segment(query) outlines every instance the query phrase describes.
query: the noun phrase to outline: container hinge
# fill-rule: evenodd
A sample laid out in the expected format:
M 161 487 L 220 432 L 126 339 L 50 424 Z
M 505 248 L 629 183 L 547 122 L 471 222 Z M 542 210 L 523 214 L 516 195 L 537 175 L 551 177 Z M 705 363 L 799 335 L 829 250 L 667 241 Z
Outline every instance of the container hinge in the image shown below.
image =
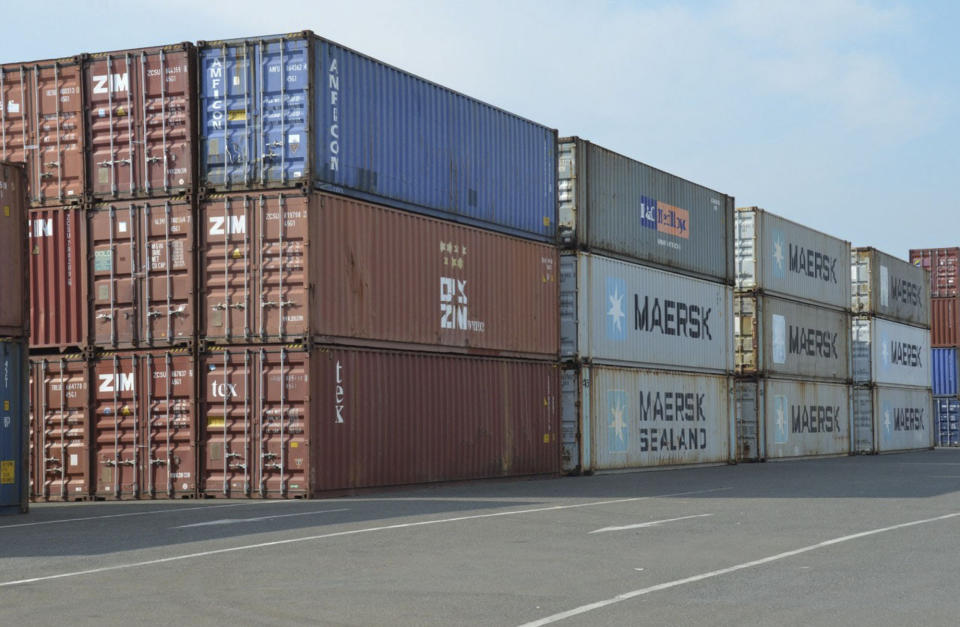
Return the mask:
M 163 465 L 167 464 L 167 461 L 163 459 L 155 459 L 150 461 L 151 466 L 152 465 Z
M 112 320 L 113 316 L 110 314 L 98 314 L 97 317 L 98 320 Z
M 261 156 L 259 160 L 267 161 L 265 160 L 275 159 L 279 157 L 280 156 L 276 153 L 270 152 L 272 153 L 267 153 Z
M 260 456 L 264 459 L 270 459 L 278 457 L 278 455 L 274 453 L 264 453 Z
M 148 157 L 146 160 L 147 163 L 153 163 L 163 161 L 163 157 Z
M 101 161 L 96 164 L 99 166 L 127 165 L 130 165 L 131 161 L 130 159 L 120 159 L 116 160 Z
M 60 476 L 64 475 L 64 469 L 62 468 L 50 468 L 45 472 L 48 474 L 60 475 Z
M 52 462 L 59 463 L 59 458 L 50 457 L 46 457 L 43 461 L 46 463 Z
M 248 469 L 246 464 L 234 464 L 228 466 L 229 471 L 230 470 L 244 470 Z
M 162 315 L 160 312 L 152 311 L 151 311 L 146 314 L 147 318 L 151 318 L 158 317 Z
M 104 460 L 104 466 L 134 466 L 134 460 L 123 460 L 119 461 L 113 460 Z
M 45 167 L 52 168 L 60 168 L 61 166 L 60 162 L 58 161 L 51 161 L 53 162 L 48 162 Z
M 184 314 L 186 310 L 186 305 L 182 305 L 178 307 L 172 308 L 168 311 L 168 316 L 173 316 L 177 315 Z
M 268 464 L 264 464 L 264 468 L 266 469 L 281 470 L 281 467 L 279 463 L 270 463 Z
M 232 308 L 233 309 L 245 309 L 245 303 L 238 303 L 227 305 L 223 303 L 219 303 L 212 308 L 212 310 L 217 311 L 221 311 Z
M 295 304 L 293 301 L 266 301 L 262 303 L 265 306 L 277 306 L 283 308 L 291 306 Z

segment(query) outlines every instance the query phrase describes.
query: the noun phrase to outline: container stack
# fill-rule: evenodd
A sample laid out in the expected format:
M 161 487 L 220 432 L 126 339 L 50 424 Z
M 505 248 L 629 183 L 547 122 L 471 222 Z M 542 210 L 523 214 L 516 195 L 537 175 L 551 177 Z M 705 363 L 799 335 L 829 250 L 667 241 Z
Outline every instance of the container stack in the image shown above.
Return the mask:
M 850 383 L 850 288 L 847 265 L 850 253 L 850 243 L 788 220 L 757 207 L 745 207 L 736 211 L 736 274 L 735 323 L 737 459 L 746 461 L 849 453 L 851 428 Z
M 958 355 L 960 344 L 960 264 L 960 247 L 946 248 L 914 249 L 909 251 L 910 262 L 930 272 L 932 371 L 932 387 L 934 399 L 935 441 L 938 446 L 960 446 L 960 397 L 958 387 Z
M 932 414 L 929 275 L 924 269 L 869 247 L 851 249 L 852 307 L 852 345 L 854 438 L 852 451 L 858 453 L 872 453 L 933 447 L 934 441 Z
M 559 140 L 560 225 L 561 357 L 563 363 L 561 413 L 564 472 L 577 473 L 608 469 L 728 461 L 732 458 L 730 413 L 732 398 L 733 198 L 679 178 L 574 137 Z

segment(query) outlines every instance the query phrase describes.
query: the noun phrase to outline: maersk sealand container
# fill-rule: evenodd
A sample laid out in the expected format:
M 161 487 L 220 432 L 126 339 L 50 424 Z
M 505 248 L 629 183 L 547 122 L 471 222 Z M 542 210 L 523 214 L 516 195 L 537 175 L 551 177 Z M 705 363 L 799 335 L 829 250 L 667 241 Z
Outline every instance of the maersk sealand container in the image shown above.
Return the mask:
M 556 227 L 556 131 L 425 80 L 305 31 L 295 34 L 199 43 L 201 125 L 200 168 L 202 187 L 224 191 L 309 186 L 540 241 L 553 241 Z

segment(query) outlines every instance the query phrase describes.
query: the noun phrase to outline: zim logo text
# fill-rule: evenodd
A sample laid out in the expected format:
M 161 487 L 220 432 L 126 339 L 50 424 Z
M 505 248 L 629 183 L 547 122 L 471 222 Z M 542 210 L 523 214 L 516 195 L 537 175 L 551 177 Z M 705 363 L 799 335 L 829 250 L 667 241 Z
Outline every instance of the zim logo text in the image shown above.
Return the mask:
M 133 374 L 103 374 L 99 375 L 99 392 L 109 393 L 127 391 L 134 391 L 135 387 L 134 378 Z
M 93 94 L 105 94 L 109 92 L 114 93 L 128 91 L 129 82 L 127 72 L 120 74 L 113 74 L 95 75 L 92 77 L 93 81 Z
M 214 235 L 242 234 L 246 232 L 245 225 L 245 220 L 244 216 L 213 216 L 209 218 L 210 225 L 209 234 Z

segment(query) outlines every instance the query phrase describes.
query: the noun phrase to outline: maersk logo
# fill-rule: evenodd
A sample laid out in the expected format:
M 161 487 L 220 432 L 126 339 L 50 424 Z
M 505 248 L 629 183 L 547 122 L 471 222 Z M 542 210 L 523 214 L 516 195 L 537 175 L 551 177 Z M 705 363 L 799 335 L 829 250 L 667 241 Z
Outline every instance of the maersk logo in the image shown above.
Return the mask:
M 774 412 L 774 438 L 775 444 L 785 444 L 789 441 L 788 400 L 786 396 L 778 395 L 773 396 Z
M 883 419 L 882 421 L 884 434 L 887 439 L 892 435 L 893 423 L 893 413 L 891 404 L 888 402 L 884 402 L 882 406 L 882 411 Z
M 623 390 L 609 390 L 607 394 L 608 412 L 608 452 L 626 452 L 628 447 L 628 417 L 627 413 L 628 409 L 627 393 Z
M 890 365 L 890 364 L 914 368 L 922 368 L 922 346 L 905 342 L 893 341 L 888 342 L 884 339 L 882 347 L 883 360 L 885 365 Z
M 614 277 L 606 277 L 606 331 L 608 339 L 622 341 L 626 339 L 626 330 L 624 304 L 626 293 L 626 284 L 624 280 Z
M 773 250 L 773 263 L 774 261 L 773 271 L 774 277 L 782 279 L 786 277 L 786 267 L 785 263 L 786 259 L 784 252 L 784 240 L 782 232 L 772 228 Z
M 884 402 L 883 407 L 883 427 L 885 435 L 889 438 L 895 432 L 917 432 L 925 430 L 924 419 L 924 409 L 919 407 L 894 407 L 888 402 Z

